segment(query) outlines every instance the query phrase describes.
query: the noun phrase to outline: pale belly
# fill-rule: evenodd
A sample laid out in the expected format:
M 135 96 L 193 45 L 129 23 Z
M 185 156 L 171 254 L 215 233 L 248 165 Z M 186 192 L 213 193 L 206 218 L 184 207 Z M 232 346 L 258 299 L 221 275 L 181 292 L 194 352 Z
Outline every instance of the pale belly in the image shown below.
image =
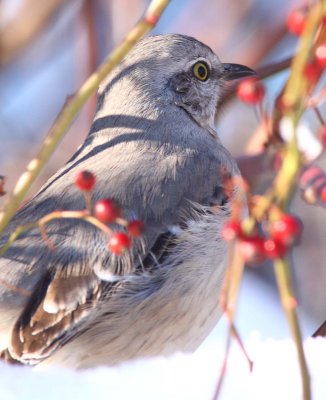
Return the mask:
M 149 295 L 142 295 L 142 290 L 135 291 L 135 295 L 124 296 L 122 290 L 121 295 L 117 294 L 99 309 L 85 332 L 68 343 L 51 357 L 40 364 L 39 369 L 54 363 L 76 368 L 87 368 L 99 365 L 112 365 L 131 359 L 173 354 L 177 352 L 190 352 L 195 350 L 212 330 L 221 316 L 221 311 L 219 307 L 219 295 L 227 264 L 225 243 L 220 239 L 219 234 L 221 219 L 216 220 L 216 216 L 209 216 L 209 221 L 181 235 L 178 256 L 165 260 L 172 265 L 162 266 L 161 272 L 164 283 Z M 138 284 L 143 286 L 145 294 L 148 282 L 143 281 Z M 175 262 L 175 258 L 182 259 L 182 263 Z

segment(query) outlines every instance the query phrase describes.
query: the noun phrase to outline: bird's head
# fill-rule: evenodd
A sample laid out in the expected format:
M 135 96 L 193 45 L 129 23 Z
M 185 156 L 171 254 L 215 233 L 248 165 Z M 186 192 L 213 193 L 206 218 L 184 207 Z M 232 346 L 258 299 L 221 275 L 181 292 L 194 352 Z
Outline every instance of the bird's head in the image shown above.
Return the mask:
M 127 56 L 116 70 L 103 85 L 101 90 L 103 94 L 109 93 L 113 103 L 117 103 L 117 97 L 130 108 L 130 102 L 136 103 L 139 109 L 145 111 L 147 107 L 162 109 L 163 105 L 171 104 L 182 109 L 202 127 L 213 126 L 217 112 L 219 101 L 223 93 L 223 87 L 227 81 L 255 74 L 253 70 L 245 66 L 238 64 L 222 63 L 214 52 L 207 46 L 191 37 L 177 34 L 167 34 L 148 37 L 140 41 Z

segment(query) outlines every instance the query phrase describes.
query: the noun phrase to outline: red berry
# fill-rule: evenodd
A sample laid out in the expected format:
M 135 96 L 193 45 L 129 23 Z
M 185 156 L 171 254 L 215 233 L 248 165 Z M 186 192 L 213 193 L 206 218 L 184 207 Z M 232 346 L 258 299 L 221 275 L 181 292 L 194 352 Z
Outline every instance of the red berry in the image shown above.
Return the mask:
M 265 94 L 265 90 L 263 85 L 258 79 L 253 77 L 249 77 L 242 80 L 239 84 L 237 89 L 237 93 L 238 97 L 242 102 L 250 104 L 255 104 L 260 103 L 263 99 Z
M 321 73 L 322 73 L 322 69 L 318 63 L 317 64 L 316 60 L 312 60 L 308 62 L 304 68 L 303 73 L 309 83 L 316 83 L 320 77 Z
M 270 228 L 270 233 L 272 238 L 286 246 L 292 244 L 300 235 L 302 231 L 302 224 L 300 220 L 296 217 L 290 214 L 283 214 L 279 219 L 272 222 Z
M 121 210 L 117 204 L 111 199 L 102 199 L 98 201 L 97 201 L 94 207 L 94 214 L 97 219 L 104 223 L 111 223 L 121 216 Z
M 96 180 L 94 174 L 89 171 L 85 170 L 78 172 L 75 177 L 75 184 L 79 190 L 85 191 L 89 191 L 92 190 L 95 184 Z
M 117 255 L 121 255 L 124 252 L 131 247 L 132 243 L 131 239 L 128 235 L 123 232 L 116 232 L 110 237 L 108 245 L 109 250 L 113 253 Z
M 231 241 L 240 236 L 242 232 L 242 229 L 240 221 L 236 220 L 233 219 L 226 222 L 223 227 L 221 231 L 221 234 L 225 241 Z
M 326 43 L 321 45 L 316 48 L 315 53 L 316 61 L 321 68 L 325 68 L 326 66 Z
M 269 238 L 264 241 L 264 251 L 267 258 L 274 259 L 283 257 L 286 253 L 287 252 L 287 248 L 284 243 L 278 240 L 273 239 Z
M 127 228 L 128 232 L 131 237 L 138 237 L 142 235 L 144 228 L 144 223 L 140 220 L 134 220 L 129 222 Z
M 301 8 L 302 9 L 295 9 L 291 11 L 288 15 L 286 23 L 289 32 L 290 32 L 296 36 L 300 36 L 302 33 L 305 27 L 306 22 L 306 18 L 307 18 L 305 10 Z
M 256 263 L 263 262 L 265 258 L 264 243 L 264 239 L 259 236 L 253 236 L 249 237 L 241 238 L 239 241 L 238 249 L 245 262 L 250 263 Z
M 319 193 L 319 197 L 322 203 L 326 204 L 326 183 L 325 186 L 322 187 Z

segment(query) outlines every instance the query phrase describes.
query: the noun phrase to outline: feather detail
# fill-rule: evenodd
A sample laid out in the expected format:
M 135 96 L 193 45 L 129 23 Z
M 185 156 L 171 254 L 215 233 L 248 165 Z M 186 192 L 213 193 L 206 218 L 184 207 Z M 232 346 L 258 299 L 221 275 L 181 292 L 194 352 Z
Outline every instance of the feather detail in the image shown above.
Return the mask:
M 47 278 L 40 286 L 36 296 L 33 296 L 21 316 L 16 323 L 13 330 L 9 350 L 12 357 L 23 363 L 30 364 L 35 364 L 49 356 L 77 333 L 80 322 L 91 313 L 93 308 L 96 306 L 101 294 L 101 286 L 99 281 L 94 275 L 88 276 L 84 276 L 60 277 L 58 273 L 55 278 L 47 285 Z

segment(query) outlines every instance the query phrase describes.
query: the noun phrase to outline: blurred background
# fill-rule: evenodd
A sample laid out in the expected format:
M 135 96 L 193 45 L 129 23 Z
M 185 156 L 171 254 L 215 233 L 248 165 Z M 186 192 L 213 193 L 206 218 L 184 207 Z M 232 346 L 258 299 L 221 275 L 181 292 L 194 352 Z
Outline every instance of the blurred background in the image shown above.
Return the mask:
M 141 16 L 150 1 L 138 0 L 0 0 L 0 174 L 7 177 L 6 190 L 10 190 L 36 151 L 68 96 L 72 94 Z M 298 40 L 287 32 L 284 21 L 292 8 L 302 5 L 303 1 L 291 0 L 173 0 L 152 33 L 176 32 L 193 36 L 210 46 L 219 56 L 223 62 L 238 62 L 254 68 L 273 62 L 281 61 L 294 54 Z M 293 269 L 305 336 L 310 336 L 326 318 L 326 245 L 326 219 L 324 210 L 305 204 L 297 194 L 291 210 L 300 216 L 304 224 L 304 232 L 300 246 L 295 248 L 293 256 Z M 240 331 L 245 335 L 253 330 L 259 330 L 264 336 L 284 337 L 288 335 L 286 325 L 278 299 L 271 266 L 266 265 L 261 268 L 247 269 L 240 301 L 239 319 Z M 249 139 L 257 127 L 257 117 L 252 109 L 234 99 L 223 109 L 217 129 L 226 147 L 236 156 L 256 152 L 255 146 L 248 146 Z M 30 193 L 31 196 L 48 177 L 67 161 L 86 136 L 93 116 L 96 100 L 94 96 L 83 109 Z M 287 70 L 266 79 L 267 93 L 266 106 L 269 110 L 287 77 Z M 317 130 L 318 122 L 314 116 L 307 113 L 305 123 L 313 130 Z

